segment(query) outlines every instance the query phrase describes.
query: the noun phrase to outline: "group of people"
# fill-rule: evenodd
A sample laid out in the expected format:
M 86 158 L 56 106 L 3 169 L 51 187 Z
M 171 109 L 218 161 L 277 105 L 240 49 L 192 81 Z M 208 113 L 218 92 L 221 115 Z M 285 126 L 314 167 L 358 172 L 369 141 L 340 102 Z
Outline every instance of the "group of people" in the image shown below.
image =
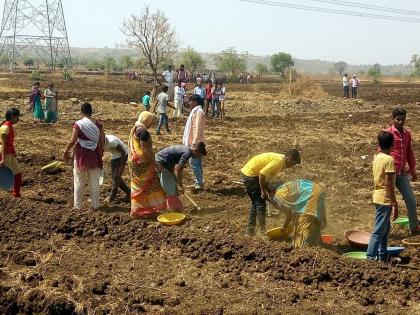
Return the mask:
M 91 104 L 85 102 L 81 107 L 81 119 L 74 122 L 72 135 L 63 152 L 62 159 L 67 161 L 72 160 L 74 181 L 74 209 L 83 209 L 83 186 L 87 179 L 89 185 L 92 208 L 97 210 L 100 206 L 100 179 L 103 168 L 102 156 L 106 150 L 112 153 L 111 163 L 112 187 L 108 200 L 113 203 L 120 188 L 125 194 L 124 201 L 131 201 L 131 216 L 135 218 L 144 217 L 169 208 L 168 197 L 159 180 L 159 174 L 165 170 L 169 171 L 177 182 L 177 194 L 184 192 L 182 171 L 189 162 L 196 181 L 191 188 L 197 191 L 203 190 L 204 182 L 202 159 L 207 153 L 205 142 L 206 113 L 204 107 L 209 92 L 213 101 L 216 94 L 220 102 L 222 83 L 212 87 L 210 82 L 205 89 L 199 79 L 193 93 L 188 99 L 189 113 L 180 144 L 167 147 L 155 154 L 150 129 L 154 125 L 155 116 L 150 110 L 150 93 L 144 93 L 143 102 L 145 109 L 140 114 L 130 131 L 128 146 L 118 137 L 105 133 L 103 123 L 92 117 L 93 109 Z M 245 234 L 252 236 L 256 234 L 257 222 L 260 234 L 266 232 L 267 200 L 287 216 L 283 226 L 291 236 L 295 247 L 321 244 L 321 230 L 327 226 L 327 218 L 325 206 L 325 191 L 320 184 L 306 179 L 295 179 L 284 183 L 275 181 L 274 177 L 284 170 L 301 163 L 301 154 L 296 148 L 282 154 L 270 152 L 257 155 L 250 159 L 240 170 L 240 176 L 251 202 Z M 415 155 L 413 151 L 411 132 L 404 127 L 407 111 L 402 108 L 395 108 L 392 113 L 392 124 L 388 129 L 378 134 L 378 152 L 373 161 L 373 201 L 376 210 L 375 223 L 367 252 L 368 259 L 388 261 L 387 244 L 391 214 L 393 219 L 398 218 L 398 205 L 396 200 L 395 187 L 400 191 L 407 207 L 410 231 L 413 235 L 420 233 L 420 227 L 417 215 L 416 201 L 410 182 L 417 180 Z M 19 122 L 20 112 L 14 108 L 6 111 L 5 120 L 0 127 L 1 150 L 0 155 L 0 166 L 8 166 L 15 176 L 15 182 L 12 193 L 14 197 L 19 198 L 22 177 L 16 156 L 14 145 L 15 134 L 13 125 Z M 169 104 L 168 86 L 164 85 L 158 97 L 153 112 L 157 112 L 160 117 L 157 129 L 158 135 L 163 124 L 170 133 L 166 109 Z M 35 113 L 39 106 L 39 84 L 34 84 L 33 100 Z M 121 179 L 128 161 L 131 181 L 131 188 Z M 181 79 L 176 87 L 183 88 Z M 180 90 L 174 89 L 175 97 Z
M 155 104 L 152 109 L 151 103 L 152 101 L 150 91 L 145 91 L 141 101 L 145 111 L 150 111 L 159 115 L 159 121 L 156 132 L 159 136 L 162 127 L 164 126 L 167 132 L 170 133 L 169 124 L 169 119 L 167 111 L 168 107 L 173 109 L 173 118 L 176 119 L 184 115 L 183 114 L 184 104 L 189 102 L 189 95 L 186 89 L 186 83 L 182 80 L 178 80 L 171 93 L 170 92 L 172 84 L 167 82 L 161 89 L 161 91 L 156 98 Z M 198 103 L 205 112 L 207 118 L 209 115 L 209 110 L 211 110 L 211 117 L 214 118 L 225 117 L 226 88 L 223 82 L 217 82 L 215 86 L 210 82 L 204 87 L 202 78 L 198 78 L 192 94 Z M 171 95 L 173 98 L 173 104 L 171 104 Z
M 319 184 L 305 179 L 297 179 L 284 183 L 271 181 L 276 175 L 285 169 L 301 163 L 300 152 L 294 149 L 283 154 L 285 155 L 272 152 L 260 154 L 250 159 L 241 170 L 240 174 L 251 202 L 246 230 L 247 235 L 252 236 L 256 234 L 256 225 L 258 220 L 259 233 L 265 233 L 266 227 L 266 200 L 286 214 L 286 219 L 283 227 L 291 235 L 295 247 L 306 245 L 321 245 L 321 230 L 327 226 L 325 203 L 325 191 Z M 416 162 L 412 145 L 412 139 L 410 131 L 404 128 L 407 112 L 404 108 L 395 108 L 392 112 L 392 125 L 386 130 L 380 132 L 377 138 L 378 142 L 378 152 L 375 156 L 372 164 L 374 185 L 373 194 L 373 202 L 375 206 L 375 223 L 367 250 L 367 258 L 373 260 L 390 261 L 387 246 L 391 215 L 394 221 L 398 216 L 398 204 L 396 200 L 395 187 L 399 190 L 406 204 L 409 222 L 410 233 L 414 235 L 420 234 L 420 227 L 415 196 L 409 180 L 417 181 Z
M 33 112 L 34 122 L 39 123 L 37 122 L 54 123 L 58 120 L 57 95 L 53 83 L 50 83 L 44 91 L 44 93 L 41 92 L 40 86 L 40 82 L 35 82 L 32 87 L 29 99 L 28 109 Z M 45 100 L 43 107 L 42 101 L 43 96 Z
M 155 117 L 153 113 L 146 110 L 141 112 L 137 121 L 130 131 L 128 146 L 119 138 L 110 134 L 105 134 L 104 127 L 100 121 L 92 117 L 93 109 L 91 103 L 84 103 L 81 107 L 82 118 L 73 124 L 73 132 L 61 158 L 66 161 L 71 160 L 71 151 L 73 155 L 74 197 L 74 209 L 81 209 L 83 205 L 83 187 L 86 180 L 88 180 L 92 208 L 97 210 L 100 206 L 100 179 L 103 168 L 102 155 L 107 151 L 112 153 L 111 163 L 112 185 L 111 194 L 106 200 L 110 202 L 115 201 L 119 188 L 125 193 L 124 201 L 131 201 L 131 217 L 144 217 L 168 208 L 168 197 L 160 184 L 159 175 L 164 169 L 168 170 L 177 182 L 177 194 L 184 193 L 184 187 L 181 173 L 188 162 L 195 177 L 195 184 L 190 188 L 198 192 L 203 189 L 204 184 L 202 158 L 207 154 L 204 135 L 205 123 L 205 114 L 198 101 L 199 95 L 192 95 L 188 103 L 190 107 L 190 113 L 185 128 L 181 144 L 168 147 L 154 154 L 152 143 L 152 137 L 148 130 L 153 126 Z M 122 178 L 127 161 L 130 169 L 131 187 L 126 184 Z M 168 87 L 164 86 L 158 99 L 162 99 Z
M 357 98 L 358 88 L 360 84 L 360 80 L 357 78 L 356 74 L 353 74 L 351 78 L 349 78 L 347 73 L 345 73 L 342 79 L 343 89 L 343 97 L 345 98 L 349 98 L 350 96 L 350 85 L 351 87 L 351 97 L 353 98 Z

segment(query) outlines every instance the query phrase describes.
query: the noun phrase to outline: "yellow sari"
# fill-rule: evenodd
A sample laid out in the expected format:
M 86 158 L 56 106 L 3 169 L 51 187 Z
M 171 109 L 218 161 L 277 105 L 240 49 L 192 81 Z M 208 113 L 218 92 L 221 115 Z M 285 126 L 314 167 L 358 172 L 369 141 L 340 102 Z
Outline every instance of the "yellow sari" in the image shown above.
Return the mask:
M 136 218 L 143 217 L 166 209 L 166 195 L 161 186 L 155 169 L 155 165 L 150 163 L 144 159 L 144 155 L 141 146 L 140 141 L 135 134 L 136 128 L 133 128 L 130 135 L 129 146 L 129 166 L 131 177 L 131 217 Z

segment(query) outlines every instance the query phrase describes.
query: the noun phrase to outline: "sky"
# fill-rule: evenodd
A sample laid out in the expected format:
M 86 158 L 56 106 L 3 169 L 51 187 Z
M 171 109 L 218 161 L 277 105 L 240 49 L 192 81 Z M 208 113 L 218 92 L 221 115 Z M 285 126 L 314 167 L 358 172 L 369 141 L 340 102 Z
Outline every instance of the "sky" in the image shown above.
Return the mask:
M 243 2 L 239 0 L 214 0 L 210 1 L 184 0 L 155 0 L 147 2 L 136 0 L 63 0 L 63 4 L 70 43 L 71 47 L 111 47 L 125 42 L 125 38 L 120 30 L 123 20 L 133 14 L 139 14 L 147 3 L 154 9 L 161 9 L 169 18 L 171 23 L 175 28 L 182 47 L 190 46 L 200 52 L 216 53 L 228 47 L 234 47 L 239 51 L 247 51 L 251 54 L 260 55 L 269 55 L 281 51 L 287 52 L 300 59 L 316 59 L 332 61 L 342 60 L 352 64 L 407 64 L 415 53 L 420 54 L 420 23 L 400 22 L 314 12 Z M 383 0 L 379 1 L 369 0 L 356 0 L 352 2 L 416 11 L 420 11 L 420 0 Z M 339 9 L 350 11 L 367 12 L 362 9 L 349 6 L 338 6 L 307 0 L 273 0 L 273 1 Z M 388 12 L 373 12 L 377 14 L 396 15 Z

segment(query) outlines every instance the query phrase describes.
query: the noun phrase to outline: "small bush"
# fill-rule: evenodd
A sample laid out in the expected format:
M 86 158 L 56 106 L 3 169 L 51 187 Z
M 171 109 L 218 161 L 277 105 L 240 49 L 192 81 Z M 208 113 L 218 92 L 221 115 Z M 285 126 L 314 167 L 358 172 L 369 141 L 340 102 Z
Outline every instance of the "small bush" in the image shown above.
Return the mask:
M 43 78 L 42 77 L 39 71 L 38 70 L 34 70 L 33 72 L 32 70 L 31 77 L 30 75 L 31 80 L 35 81 L 39 81 Z

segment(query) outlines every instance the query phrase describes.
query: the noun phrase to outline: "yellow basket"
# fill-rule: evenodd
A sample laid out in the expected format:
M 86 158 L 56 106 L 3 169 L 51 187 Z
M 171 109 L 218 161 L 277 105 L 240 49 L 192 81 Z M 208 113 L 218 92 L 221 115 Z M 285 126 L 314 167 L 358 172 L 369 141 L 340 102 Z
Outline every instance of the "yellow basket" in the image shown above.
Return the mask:
M 161 224 L 166 225 L 176 225 L 182 223 L 186 216 L 184 215 L 186 214 L 173 212 L 172 213 L 168 213 L 162 214 L 157 217 L 157 219 Z
M 267 231 L 266 231 L 265 235 L 266 235 L 268 239 L 273 240 L 283 240 L 287 238 L 291 233 L 292 232 L 292 228 L 277 227 L 278 228 L 271 229 Z
M 41 171 L 46 173 L 53 172 L 59 170 L 62 164 L 63 163 L 59 161 L 55 161 L 41 168 Z

